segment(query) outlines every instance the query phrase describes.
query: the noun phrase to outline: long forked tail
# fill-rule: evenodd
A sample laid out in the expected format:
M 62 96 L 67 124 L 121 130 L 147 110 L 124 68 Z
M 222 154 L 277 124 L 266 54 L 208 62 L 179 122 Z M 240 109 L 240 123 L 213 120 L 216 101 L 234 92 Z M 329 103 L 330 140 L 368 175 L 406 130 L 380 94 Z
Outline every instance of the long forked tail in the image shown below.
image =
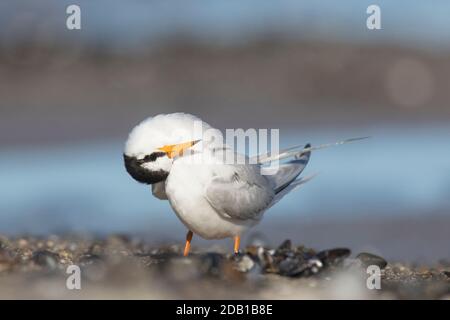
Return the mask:
M 269 153 L 253 157 L 250 159 L 251 163 L 257 163 L 262 164 L 274 161 L 281 160 L 291 157 L 300 157 L 305 153 L 334 146 L 336 146 L 363 140 L 370 138 L 371 137 L 368 136 L 364 137 L 351 138 L 333 143 L 323 144 L 315 146 L 311 146 L 305 147 L 299 150 L 302 146 L 298 145 L 281 150 L 277 154 L 273 154 Z
M 311 151 L 358 141 L 369 138 L 370 137 L 361 137 L 359 138 L 353 138 L 333 143 L 319 145 L 314 147 L 309 144 L 305 145 L 300 151 L 298 146 L 291 147 L 287 149 L 281 150 L 278 154 L 274 155 L 266 154 L 267 155 L 258 156 L 258 163 L 262 164 L 284 159 L 291 157 L 293 159 L 285 163 L 279 165 L 277 170 L 274 174 L 266 176 L 272 183 L 276 195 L 270 206 L 272 206 L 284 197 L 285 195 L 314 178 L 318 174 L 315 174 L 297 179 L 297 177 L 301 174 L 308 163 L 311 155 Z

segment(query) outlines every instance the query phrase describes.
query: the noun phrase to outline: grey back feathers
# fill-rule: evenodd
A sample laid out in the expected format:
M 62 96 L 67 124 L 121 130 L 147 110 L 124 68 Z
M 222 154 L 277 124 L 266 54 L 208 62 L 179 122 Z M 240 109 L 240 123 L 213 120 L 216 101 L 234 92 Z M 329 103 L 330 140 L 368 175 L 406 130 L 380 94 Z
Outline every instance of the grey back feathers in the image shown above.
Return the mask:
M 206 189 L 206 199 L 215 210 L 225 218 L 246 220 L 249 219 L 260 219 L 264 211 L 271 206 L 283 196 L 293 189 L 303 181 L 296 179 L 301 173 L 309 162 L 311 151 L 300 151 L 295 155 L 293 160 L 279 166 L 277 171 L 274 175 L 260 176 L 260 166 L 256 165 L 246 166 L 235 166 L 235 172 L 231 175 L 214 177 Z M 305 148 L 311 148 L 310 144 L 306 144 Z M 295 185 L 288 189 L 291 184 Z
M 266 177 L 259 174 L 260 167 L 256 165 L 247 166 L 241 165 L 237 165 L 232 175 L 214 177 L 206 189 L 206 199 L 210 204 L 221 216 L 225 218 L 242 220 L 253 219 L 259 220 L 263 212 L 270 204 L 275 197 L 275 193 L 269 181 Z

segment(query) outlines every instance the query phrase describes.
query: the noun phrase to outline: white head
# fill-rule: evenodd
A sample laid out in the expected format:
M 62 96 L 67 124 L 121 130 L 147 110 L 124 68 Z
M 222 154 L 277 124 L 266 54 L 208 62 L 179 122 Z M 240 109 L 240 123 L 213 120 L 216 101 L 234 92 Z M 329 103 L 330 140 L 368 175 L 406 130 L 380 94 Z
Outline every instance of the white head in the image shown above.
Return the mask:
M 133 178 L 139 182 L 149 184 L 157 183 L 166 179 L 169 173 L 173 162 L 176 157 L 182 156 L 184 151 L 192 146 L 192 151 L 200 151 L 201 145 L 194 145 L 201 140 L 205 131 L 213 129 L 209 125 L 193 115 L 182 113 L 175 113 L 171 114 L 162 114 L 148 118 L 132 129 L 125 146 L 124 157 L 125 166 L 128 172 Z

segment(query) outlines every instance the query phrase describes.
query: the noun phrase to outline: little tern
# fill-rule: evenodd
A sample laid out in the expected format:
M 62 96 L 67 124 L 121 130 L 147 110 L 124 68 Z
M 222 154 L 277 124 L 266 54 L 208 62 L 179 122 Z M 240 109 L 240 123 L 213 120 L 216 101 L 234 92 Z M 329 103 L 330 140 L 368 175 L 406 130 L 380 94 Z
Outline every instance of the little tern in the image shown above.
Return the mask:
M 297 146 L 282 150 L 276 154 L 265 154 L 250 158 L 233 150 L 221 141 L 206 133 L 212 131 L 216 136 L 222 136 L 221 132 L 195 116 L 184 113 L 162 114 L 146 119 L 132 129 L 125 146 L 124 161 L 127 172 L 138 182 L 152 185 L 152 194 L 160 200 L 168 200 L 175 213 L 188 230 L 186 237 L 184 256 L 188 255 L 193 233 L 205 239 L 213 239 L 234 238 L 234 252 L 239 253 L 240 237 L 246 230 L 260 222 L 265 211 L 279 201 L 283 196 L 309 180 L 311 178 L 298 178 L 308 163 L 312 150 L 324 148 L 331 145 L 321 145 L 313 148 L 309 143 L 303 147 Z M 284 159 L 289 160 L 279 165 L 276 172 L 266 176 L 262 169 L 265 164 Z M 233 156 L 237 163 L 229 163 L 225 161 L 227 155 Z M 332 145 L 351 142 L 362 138 L 340 141 Z M 201 123 L 201 130 L 194 130 L 197 123 Z

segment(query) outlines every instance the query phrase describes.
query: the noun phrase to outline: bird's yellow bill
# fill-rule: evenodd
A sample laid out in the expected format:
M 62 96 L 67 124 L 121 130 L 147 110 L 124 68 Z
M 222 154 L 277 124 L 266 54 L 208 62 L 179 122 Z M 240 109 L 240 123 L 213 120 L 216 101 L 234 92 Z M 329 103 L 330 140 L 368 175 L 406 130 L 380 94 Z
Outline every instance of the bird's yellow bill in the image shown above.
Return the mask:
M 167 145 L 157 149 L 160 150 L 166 153 L 169 158 L 174 158 L 175 156 L 182 155 L 185 150 L 191 147 L 200 141 L 201 140 L 195 140 L 187 142 L 178 144 L 171 145 Z

